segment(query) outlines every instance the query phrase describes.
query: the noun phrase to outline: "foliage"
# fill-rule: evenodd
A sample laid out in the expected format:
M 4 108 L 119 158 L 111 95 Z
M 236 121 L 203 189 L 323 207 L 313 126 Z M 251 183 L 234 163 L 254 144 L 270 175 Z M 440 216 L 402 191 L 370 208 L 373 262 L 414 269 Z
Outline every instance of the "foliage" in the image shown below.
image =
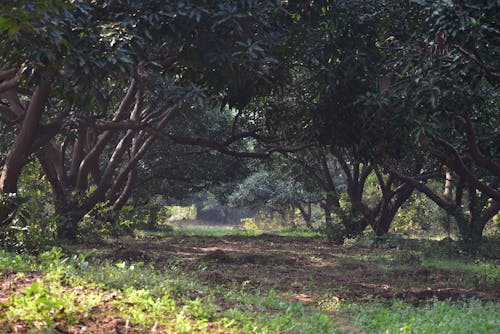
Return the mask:
M 467 332 L 471 330 L 487 333 L 493 332 L 499 324 L 495 316 L 498 311 L 498 303 L 467 300 L 457 302 L 432 300 L 424 306 L 415 307 L 401 300 L 395 300 L 388 303 L 371 299 L 352 301 L 336 297 L 330 286 L 326 292 L 315 288 L 303 291 L 316 297 L 313 303 L 297 301 L 297 286 L 276 285 L 276 289 L 255 286 L 249 281 L 224 283 L 216 282 L 209 283 L 198 280 L 208 270 L 207 265 L 193 266 L 192 258 L 185 263 L 175 258 L 168 261 L 134 262 L 105 260 L 99 251 L 81 252 L 72 256 L 58 247 L 34 257 L 22 256 L 7 252 L 0 252 L 0 271 L 16 276 L 19 283 L 23 280 L 23 274 L 41 276 L 35 282 L 11 292 L 9 299 L 0 302 L 0 324 L 4 328 L 21 323 L 33 330 L 67 329 L 89 319 L 110 317 L 128 319 L 132 328 L 142 331 L 150 330 L 154 325 L 159 330 L 183 333 L 220 331 L 224 332 L 279 333 L 327 333 L 360 330 L 372 332 L 448 332 Z M 383 275 L 395 276 L 395 270 L 415 270 L 415 266 L 421 267 L 432 275 L 450 274 L 448 284 L 461 286 L 467 282 L 481 289 L 495 289 L 499 278 L 498 265 L 485 261 L 472 261 L 466 258 L 444 260 L 442 255 L 430 249 L 425 255 L 420 253 L 433 245 L 405 243 L 400 239 L 400 251 L 341 249 L 335 254 L 322 253 L 315 261 L 325 263 L 325 257 L 331 255 L 334 260 L 334 272 L 344 276 L 358 271 L 364 275 L 371 275 L 371 271 L 376 271 L 377 281 Z M 293 231 L 283 234 L 278 243 L 277 236 L 267 235 L 263 239 L 272 238 L 281 247 L 313 242 L 318 234 Z M 235 242 L 245 235 L 255 242 L 255 235 L 234 230 L 231 235 L 239 235 L 236 239 L 226 237 L 231 231 L 227 230 L 222 243 Z M 295 248 L 286 250 L 304 258 L 314 257 Z M 324 251 L 327 246 L 321 237 L 313 247 Z M 190 234 L 181 234 L 182 230 L 172 237 L 187 240 Z M 197 233 L 195 239 L 203 241 L 203 234 Z M 211 234 L 207 241 L 221 234 Z M 411 281 L 409 286 L 420 283 Z
M 400 233 L 406 233 L 412 235 L 424 234 L 425 235 L 435 235 L 448 234 L 455 235 L 456 230 L 452 224 L 452 218 L 448 215 L 433 202 L 421 193 L 414 193 L 410 199 L 410 200 L 405 203 L 396 216 L 393 224 L 391 228 L 393 232 Z
M 0 270 L 4 272 L 11 271 L 22 272 L 26 272 L 33 271 L 36 267 L 35 260 L 31 257 L 24 255 L 17 254 L 0 249 Z
M 288 225 L 294 227 L 297 216 L 298 209 L 305 210 L 304 207 L 309 204 L 318 202 L 321 196 L 317 193 L 309 190 L 305 184 L 297 177 L 283 166 L 284 162 L 277 159 L 269 162 L 268 165 L 258 165 L 254 166 L 254 173 L 249 176 L 237 185 L 236 189 L 229 196 L 228 201 L 232 206 L 249 208 L 260 211 L 259 214 L 252 218 L 246 218 L 245 222 L 256 228 L 263 228 L 267 220 L 271 227 L 280 227 L 280 225 Z M 271 219 L 266 219 L 263 217 L 266 212 L 271 212 Z M 282 222 L 277 221 L 276 216 L 272 213 L 277 213 L 281 215 Z
M 65 291 L 59 286 L 50 285 L 42 281 L 36 281 L 27 289 L 23 295 L 13 295 L 9 300 L 9 304 L 6 314 L 6 321 L 18 320 L 27 321 L 30 326 L 40 330 L 55 330 L 56 323 L 62 319 L 69 325 L 73 324 L 76 320 L 77 316 L 81 316 L 87 314 L 94 307 L 101 303 L 101 296 L 88 293 L 85 297 L 79 296 L 74 292 L 69 292 Z
M 493 303 L 487 303 L 483 305 L 478 301 L 474 300 L 466 301 L 458 304 L 446 301 L 442 302 L 436 300 L 423 307 L 418 308 L 401 301 L 397 301 L 388 306 L 378 304 L 358 306 L 360 305 L 353 305 L 350 309 L 356 314 L 355 322 L 363 329 L 373 333 L 466 333 L 472 332 L 477 333 L 494 333 L 499 325 L 496 315 L 499 311 L 498 305 Z
M 146 154 L 139 167 L 138 178 L 131 202 L 136 205 L 144 203 L 155 196 L 160 195 L 166 198 L 182 201 L 188 199 L 196 193 L 219 186 L 229 184 L 235 180 L 241 179 L 246 173 L 245 161 L 236 157 L 226 155 L 206 148 L 181 145 L 175 145 L 164 142 L 157 142 Z M 222 143 L 227 135 L 227 130 L 231 128 L 232 115 L 234 111 L 227 108 L 217 108 L 208 106 L 190 116 L 189 123 L 183 118 L 173 121 L 169 128 L 171 132 L 180 135 L 208 138 Z M 244 143 L 233 145 L 234 149 L 244 149 Z
M 311 313 L 301 303 L 283 300 L 274 292 L 256 294 L 238 290 L 225 292 L 224 298 L 235 304 L 232 309 L 223 313 L 218 313 L 211 294 L 207 288 L 178 273 L 161 273 L 141 263 L 97 263 L 87 262 L 85 255 L 66 257 L 59 249 L 55 248 L 49 252 L 41 254 L 39 268 L 46 274 L 44 278 L 31 284 L 24 294 L 13 294 L 8 301 L 0 305 L 7 310 L 6 317 L 0 319 L 0 323 L 6 325 L 11 321 L 23 321 L 31 329 L 50 330 L 63 320 L 66 325 L 76 324 L 80 320 L 88 317 L 90 310 L 104 302 L 111 302 L 113 316 L 122 316 L 141 328 L 150 328 L 156 323 L 175 332 L 183 333 L 203 331 L 209 324 L 231 329 L 263 333 L 279 333 L 286 331 L 308 333 L 312 330 L 319 333 L 327 333 L 332 326 L 328 317 L 319 313 Z M 21 271 L 30 268 L 26 265 L 11 267 Z M 83 286 L 93 291 L 80 292 Z M 269 317 L 268 310 L 273 310 L 274 315 Z M 202 297 L 191 297 L 197 295 Z
M 105 201 L 104 203 L 99 203 L 88 213 L 83 217 L 79 229 L 79 239 L 83 241 L 95 241 L 104 238 L 118 237 L 118 236 L 123 235 L 132 234 L 133 228 L 133 222 L 126 220 L 120 220 L 116 213 L 109 206 Z
M 282 28 L 278 22 L 286 14 L 278 1 L 244 1 L 209 2 L 196 0 L 170 3 L 152 2 L 144 6 L 134 1 L 58 2 L 26 2 L 20 7 L 9 1 L 2 17 L 2 43 L 0 62 L 9 68 L 3 76 L 20 73 L 7 83 L 15 86 L 8 91 L 13 97 L 2 97 L 2 116 L 14 113 L 9 107 L 22 109 L 19 114 L 25 113 L 18 102 L 20 96 L 23 101 L 29 100 L 30 93 L 43 85 L 45 97 L 35 111 L 38 117 L 29 118 L 31 127 L 45 126 L 52 131 L 41 138 L 18 130 L 23 128 L 22 117 L 7 120 L 15 125 L 17 137 L 29 141 L 17 155 L 7 157 L 4 172 L 8 163 L 18 164 L 16 170 L 21 170 L 31 154 L 36 152 L 54 191 L 54 203 L 61 218 L 58 224 L 58 239 L 77 239 L 78 221 L 98 203 L 107 202 L 118 211 L 130 195 L 138 162 L 159 136 L 169 144 L 176 143 L 199 146 L 211 139 L 220 139 L 222 134 L 238 138 L 210 147 L 236 149 L 240 136 L 227 114 L 233 107 L 242 108 L 255 96 L 263 94 L 270 88 L 273 77 L 279 70 L 270 52 L 281 45 Z M 8 186 L 16 188 L 17 176 L 14 172 Z M 18 29 L 4 29 L 9 22 L 16 22 Z M 133 142 L 135 147 L 133 155 L 124 155 Z M 65 162 L 57 166 L 50 152 Z M 73 153 L 61 151 L 70 145 L 74 148 Z M 199 130 L 210 126 L 209 135 Z M 219 118 L 218 109 L 223 109 L 227 112 Z M 213 137 L 200 141 L 197 135 Z M 22 85 L 22 96 L 15 90 Z M 157 152 L 156 158 L 167 152 Z M 145 127 L 150 131 L 137 131 Z M 2 214 L 10 208 L 3 207 Z M 90 163 L 94 176 L 90 175 Z
M 37 162 L 31 162 L 25 169 L 21 177 L 19 187 L 22 197 L 17 196 L 11 198 L 15 203 L 17 210 L 13 223 L 6 229 L 0 230 L 0 239 L 4 248 L 8 249 L 38 253 L 47 249 L 54 242 L 55 222 L 54 210 L 51 201 L 51 189 Z
M 236 302 L 240 309 L 255 309 L 255 312 L 246 312 L 242 311 L 237 308 L 232 310 L 226 311 L 225 316 L 232 320 L 235 320 L 237 324 L 241 324 L 241 329 L 246 332 L 259 333 L 278 333 L 287 332 L 310 333 L 330 333 L 332 326 L 331 320 L 325 314 L 317 313 L 312 314 L 307 311 L 303 304 L 278 298 L 277 294 L 272 290 L 264 294 L 258 293 L 254 295 L 249 295 L 237 293 L 228 293 L 229 301 Z M 267 310 L 273 310 L 272 314 L 261 313 L 259 310 Z
M 453 205 L 439 194 L 438 185 L 422 177 L 413 179 L 413 186 L 439 205 L 439 209 L 418 193 L 402 207 L 393 230 L 399 232 L 421 227 L 434 233 L 441 224 L 449 232 L 452 215 L 467 246 L 478 250 L 483 231 L 498 211 L 498 81 L 498 3 L 494 1 L 337 1 L 333 2 L 225 1 L 197 1 L 152 2 L 142 5 L 136 1 L 5 1 L 0 21 L 2 75 L 16 81 L 16 87 L 2 93 L 2 117 L 17 107 L 24 110 L 46 77 L 51 77 L 50 93 L 34 129 L 56 128 L 49 137 L 23 146 L 31 148 L 19 161 L 32 161 L 35 154 L 42 166 L 53 164 L 54 171 L 32 162 L 25 169 L 17 194 L 0 194 L 3 209 L 20 208 L 10 230 L 1 232 L 6 247 L 39 251 L 53 240 L 54 228 L 80 227 L 80 236 L 88 240 L 131 232 L 133 222 L 155 227 L 163 214 L 152 198 L 186 199 L 194 192 L 210 188 L 221 202 L 280 213 L 293 226 L 300 211 L 309 227 L 311 217 L 302 206 L 320 203 L 325 210 L 326 234 L 340 242 L 345 234 L 354 235 L 376 220 L 377 198 L 385 192 L 374 185 L 388 173 L 402 183 L 412 167 L 433 179 L 443 175 L 442 166 L 446 166 L 458 202 Z M 365 167 L 375 163 L 383 175 L 368 174 L 357 191 L 362 203 L 339 196 L 344 184 L 337 184 L 340 172 L 333 170 L 328 189 L 306 179 L 304 171 L 322 164 L 329 171 L 339 156 L 346 156 L 347 166 Z M 22 127 L 21 116 L 0 125 L 2 164 L 11 158 L 7 155 Z M 103 126 L 123 120 L 125 114 L 112 114 L 124 103 L 139 110 L 143 122 L 139 128 L 127 127 L 110 132 Z M 282 158 L 257 167 L 248 165 L 236 151 L 254 151 L 263 147 L 282 153 Z M 93 171 L 77 170 L 84 158 L 74 160 L 76 171 L 69 171 L 72 150 L 88 157 L 98 150 Z M 124 170 L 131 186 L 138 179 L 127 212 L 116 214 L 131 193 L 123 178 L 110 185 Z M 134 154 L 131 145 L 160 138 L 166 141 L 145 147 L 147 153 Z M 54 148 L 61 162 L 45 157 L 46 145 Z M 309 149 L 298 153 L 279 149 L 284 144 Z M 105 144 L 94 146 L 89 137 L 107 137 Z M 344 226 L 332 224 L 330 217 L 335 210 Z M 134 104 L 122 98 L 130 84 Z M 303 160 L 302 169 L 290 165 L 287 159 Z M 324 159 L 317 162 L 312 151 L 321 149 Z M 90 142 L 80 147 L 76 143 L 84 138 Z M 169 122 L 159 126 L 163 114 Z M 234 181 L 246 177 L 235 189 Z

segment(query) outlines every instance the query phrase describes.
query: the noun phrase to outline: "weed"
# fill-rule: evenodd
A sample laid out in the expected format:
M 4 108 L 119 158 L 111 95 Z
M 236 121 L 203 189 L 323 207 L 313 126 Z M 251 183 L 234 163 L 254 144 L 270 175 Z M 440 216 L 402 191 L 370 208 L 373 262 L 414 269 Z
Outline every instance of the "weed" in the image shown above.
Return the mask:
M 160 297 L 154 297 L 150 291 L 143 289 L 126 288 L 117 298 L 113 303 L 119 311 L 118 313 L 126 318 L 130 319 L 133 323 L 145 327 L 151 327 L 157 320 L 168 318 L 176 309 L 176 302 L 167 295 Z
M 80 296 L 75 292 L 71 292 L 65 291 L 62 287 L 56 284 L 54 285 L 41 280 L 33 282 L 26 290 L 24 294 L 15 294 L 10 296 L 7 306 L 6 316 L 8 321 L 15 322 L 18 320 L 26 321 L 38 329 L 45 328 L 53 328 L 58 320 L 63 319 L 65 323 L 70 324 L 75 323 L 78 316 L 88 314 L 89 310 L 100 303 L 101 299 L 99 295 L 86 292 L 85 296 Z

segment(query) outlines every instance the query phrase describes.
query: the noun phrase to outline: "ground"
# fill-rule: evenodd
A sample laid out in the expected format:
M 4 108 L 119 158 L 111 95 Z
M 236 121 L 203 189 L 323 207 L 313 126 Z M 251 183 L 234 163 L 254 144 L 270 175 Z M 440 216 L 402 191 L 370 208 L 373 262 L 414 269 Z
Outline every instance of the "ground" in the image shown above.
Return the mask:
M 470 309 L 469 300 L 485 308 L 484 319 L 495 327 L 498 323 L 488 318 L 488 310 L 497 311 L 500 297 L 499 266 L 496 259 L 474 259 L 456 254 L 456 248 L 439 242 L 427 243 L 417 240 L 398 240 L 367 246 L 359 242 L 336 245 L 317 235 L 237 233 L 197 233 L 195 228 L 181 232 L 152 234 L 148 233 L 96 243 L 81 244 L 61 252 L 87 254 L 86 258 L 80 262 L 76 256 L 71 268 L 66 267 L 56 272 L 65 255 L 49 256 L 49 265 L 37 259 L 35 271 L 7 269 L 5 263 L 1 279 L 0 306 L 7 315 L 0 320 L 7 332 L 25 332 L 32 328 L 51 328 L 57 332 L 86 333 L 204 332 L 209 333 L 257 332 L 268 333 L 303 333 L 324 332 L 356 333 L 378 331 L 354 312 L 365 306 L 374 312 L 385 307 L 390 309 L 395 302 L 404 302 L 413 313 L 442 301 Z M 33 297 L 48 294 L 33 290 L 33 282 L 43 282 L 56 300 L 59 294 L 70 295 L 79 302 L 53 306 L 43 319 L 28 315 L 30 311 L 17 312 L 16 308 L 26 308 L 26 300 L 16 300 L 13 296 Z M 88 302 L 89 296 L 95 296 L 95 302 Z M 36 309 L 36 313 L 44 313 L 44 309 Z

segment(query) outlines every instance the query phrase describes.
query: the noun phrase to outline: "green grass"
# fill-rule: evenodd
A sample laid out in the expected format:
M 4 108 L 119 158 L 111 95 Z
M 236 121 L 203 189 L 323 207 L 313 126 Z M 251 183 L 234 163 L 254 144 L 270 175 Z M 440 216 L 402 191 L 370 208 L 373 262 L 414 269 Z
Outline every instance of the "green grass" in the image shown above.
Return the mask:
M 265 292 L 247 290 L 237 285 L 229 291 L 223 288 L 211 289 L 174 268 L 165 271 L 159 270 L 139 262 L 135 263 L 120 262 L 114 263 L 108 261 L 88 262 L 83 255 L 66 256 L 60 249 L 55 248 L 48 252 L 42 253 L 38 258 L 24 257 L 5 252 L 0 253 L 1 270 L 6 271 L 15 270 L 19 272 L 36 270 L 41 273 L 41 278 L 30 284 L 22 294 L 12 294 L 8 300 L 0 304 L 0 326 L 6 327 L 21 321 L 29 328 L 38 331 L 52 331 L 62 322 L 66 325 L 72 325 L 89 316 L 92 309 L 107 300 L 107 313 L 127 319 L 136 326 L 146 329 L 158 324 L 168 332 L 183 333 L 203 332 L 215 325 L 226 332 L 271 333 L 330 333 L 333 325 L 331 319 L 324 314 L 309 309 L 301 302 L 287 300 L 273 291 Z M 219 310 L 215 301 L 216 296 L 233 306 L 223 310 Z
M 349 309 L 354 315 L 354 323 L 363 330 L 372 333 L 424 333 L 428 334 L 437 333 L 441 334 L 448 333 L 452 334 L 471 333 L 497 333 L 500 326 L 500 305 L 496 303 L 482 304 L 475 300 L 463 301 L 465 302 L 434 301 L 423 307 L 415 307 L 402 301 L 397 301 L 388 306 L 376 303 L 375 304 L 351 305 Z
M 294 229 L 292 230 L 286 230 L 280 231 L 275 233 L 275 235 L 286 237 L 307 238 L 325 238 L 324 234 L 320 232 L 316 231 L 307 230 L 299 229 Z
M 219 237 L 231 235 L 238 236 L 257 236 L 262 234 L 262 232 L 258 230 L 245 230 L 237 228 L 229 227 L 222 227 L 214 226 L 216 227 L 206 226 L 177 226 L 173 228 L 176 235 L 190 236 L 209 237 Z
M 35 269 L 36 265 L 34 261 L 34 258 L 26 255 L 22 255 L 4 251 L 4 250 L 0 249 L 0 271 L 9 272 L 7 271 L 26 272 L 31 271 Z
M 14 293 L 5 301 L 0 302 L 0 328 L 11 328 L 14 324 L 22 323 L 34 332 L 54 331 L 56 327 L 78 324 L 84 319 L 111 316 L 126 319 L 141 330 L 147 331 L 156 326 L 168 333 L 208 333 L 216 331 L 222 333 L 348 333 L 358 330 L 369 333 L 495 333 L 499 326 L 500 303 L 496 302 L 482 303 L 476 300 L 468 300 L 457 302 L 432 300 L 419 308 L 398 299 L 390 303 L 368 298 L 355 301 L 334 297 L 329 289 L 306 292 L 312 295 L 316 293 L 315 301 L 307 303 L 295 299 L 294 289 L 272 290 L 237 281 L 221 286 L 197 280 L 198 272 L 207 270 L 206 266 L 190 266 L 189 272 L 185 264 L 167 261 L 161 264 L 123 261 L 116 262 L 100 259 L 97 252 L 70 254 L 57 247 L 34 257 L 0 251 L 0 275 L 10 275 L 39 277 Z M 464 257 L 448 257 L 428 249 L 408 249 L 388 251 L 359 251 L 348 246 L 345 251 L 332 254 L 332 259 L 338 266 L 340 278 L 370 268 L 372 275 L 391 275 L 393 268 L 424 268 L 434 272 L 451 272 L 450 277 L 471 282 L 477 287 L 488 289 L 498 287 L 500 276 L 500 266 L 491 261 L 481 260 L 472 261 Z M 216 237 L 229 235 L 256 236 L 262 232 L 192 226 L 188 226 L 162 232 L 161 236 L 172 238 L 185 236 Z M 302 231 L 284 231 L 276 234 L 290 239 L 293 246 L 293 238 L 317 238 L 318 234 Z M 319 263 L 323 258 L 311 255 L 311 262 Z M 297 249 L 289 249 L 293 254 L 301 252 Z
M 262 234 L 262 232 L 257 230 L 246 230 L 235 227 L 227 226 L 204 226 L 198 225 L 176 226 L 168 225 L 172 228 L 165 228 L 155 231 L 137 230 L 133 231 L 136 237 L 141 238 L 148 236 L 164 237 L 181 236 L 213 237 L 221 237 L 230 235 L 235 236 L 257 236 Z
M 47 282 L 43 280 L 37 280 L 30 285 L 26 290 L 24 294 L 15 294 L 10 297 L 6 309 L 5 316 L 7 321 L 14 321 L 19 320 L 26 321 L 30 327 L 41 329 L 54 329 L 58 321 L 62 320 L 67 324 L 74 324 L 79 317 L 85 317 L 93 307 L 99 305 L 102 299 L 102 295 L 88 292 L 84 295 L 80 295 L 75 292 L 69 292 L 62 288 L 58 282 L 54 281 Z
M 500 265 L 489 262 L 485 262 L 480 260 L 472 261 L 461 258 L 437 257 L 428 258 L 428 256 L 422 263 L 423 266 L 432 270 L 447 270 L 447 271 L 460 273 L 460 277 L 468 280 L 477 288 L 488 288 L 500 285 Z
M 137 237 L 154 236 L 158 237 L 179 236 L 215 237 L 232 236 L 257 236 L 268 233 L 266 231 L 256 230 L 246 230 L 238 227 L 226 226 L 205 226 L 197 225 L 175 226 L 167 225 L 170 227 L 160 226 L 159 230 L 155 231 L 137 230 L 134 232 Z M 297 229 L 293 230 L 284 230 L 271 233 L 274 235 L 283 237 L 300 238 L 324 238 L 324 235 L 316 231 Z

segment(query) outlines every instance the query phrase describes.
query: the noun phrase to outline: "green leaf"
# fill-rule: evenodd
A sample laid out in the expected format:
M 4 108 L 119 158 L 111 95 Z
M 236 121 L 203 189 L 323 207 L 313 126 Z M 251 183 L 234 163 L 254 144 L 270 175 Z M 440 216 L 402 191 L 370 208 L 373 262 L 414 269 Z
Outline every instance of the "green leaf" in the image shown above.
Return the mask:
M 10 27 L 8 31 L 8 37 L 11 38 L 19 32 L 20 28 L 19 24 L 14 26 Z
M 0 31 L 3 31 L 11 28 L 13 24 L 12 21 L 12 19 L 0 16 Z

